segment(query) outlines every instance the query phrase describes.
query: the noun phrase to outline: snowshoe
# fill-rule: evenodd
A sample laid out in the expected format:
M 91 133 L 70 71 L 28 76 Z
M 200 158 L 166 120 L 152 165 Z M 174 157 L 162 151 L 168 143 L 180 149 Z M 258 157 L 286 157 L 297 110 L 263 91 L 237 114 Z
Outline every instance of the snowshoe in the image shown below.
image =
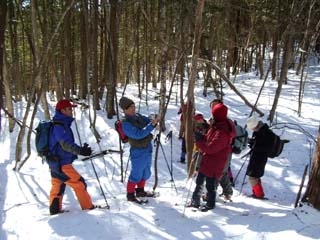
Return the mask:
M 88 210 L 99 209 L 110 209 L 110 206 L 108 205 L 92 205 L 94 206 L 90 209 Z
M 135 196 L 135 193 L 127 193 L 127 200 L 130 202 L 139 203 L 137 204 L 143 205 L 149 202 L 147 201 L 149 200 L 140 199 Z
M 247 197 L 258 199 L 261 200 L 269 200 L 269 198 L 265 197 L 259 197 L 254 194 L 252 194 L 248 196 Z
M 56 213 L 50 213 L 50 215 L 56 215 L 64 213 L 70 212 L 70 210 L 61 210 Z
M 136 195 L 138 197 L 156 197 L 157 195 L 155 192 L 145 191 L 138 192 L 137 190 Z
M 133 202 L 138 204 L 143 205 L 147 204 L 149 201 L 147 199 L 143 199 L 136 198 L 132 199 L 128 199 L 129 202 Z
M 218 194 L 220 195 L 218 196 L 222 198 L 224 203 L 229 202 L 233 202 L 232 199 L 232 195 L 228 194 L 226 194 L 220 193 L 222 194 Z

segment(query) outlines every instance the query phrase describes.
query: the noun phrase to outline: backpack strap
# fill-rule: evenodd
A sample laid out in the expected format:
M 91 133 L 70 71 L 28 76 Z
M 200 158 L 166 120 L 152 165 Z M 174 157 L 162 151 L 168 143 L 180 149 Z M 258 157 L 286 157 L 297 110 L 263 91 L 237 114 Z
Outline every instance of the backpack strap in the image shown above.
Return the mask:
M 55 125 L 59 125 L 64 127 L 64 130 L 66 130 L 65 124 L 63 122 L 55 120 L 51 120 L 52 124 L 51 128 L 50 129 L 50 134 L 52 133 L 53 129 L 53 128 Z M 59 143 L 58 140 L 53 147 L 52 150 L 52 151 L 55 150 Z
M 144 138 L 139 140 L 128 137 L 128 140 L 132 148 L 133 147 L 147 147 L 149 143 L 153 138 L 153 136 L 150 132 L 150 134 Z M 129 118 L 125 118 L 124 122 L 125 121 L 126 121 L 130 123 L 134 126 L 140 129 L 144 128 L 147 124 L 145 120 L 143 118 L 139 113 L 136 114 L 137 120 L 138 121 L 135 121 Z

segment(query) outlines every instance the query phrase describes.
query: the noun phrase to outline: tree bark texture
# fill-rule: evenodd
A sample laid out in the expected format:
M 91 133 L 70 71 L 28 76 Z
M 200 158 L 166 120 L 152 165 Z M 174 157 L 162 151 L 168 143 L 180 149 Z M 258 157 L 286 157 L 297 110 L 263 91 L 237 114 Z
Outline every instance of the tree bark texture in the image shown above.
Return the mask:
M 312 168 L 311 173 L 307 187 L 306 191 L 303 198 L 303 201 L 306 201 L 313 205 L 316 209 L 320 210 L 320 159 L 320 126 L 318 130 L 318 135 L 316 147 L 314 153 Z
M 192 159 L 193 147 L 194 143 L 193 138 L 193 119 L 195 102 L 194 99 L 194 89 L 197 72 L 197 68 L 198 60 L 200 49 L 200 42 L 202 30 L 202 15 L 204 7 L 205 0 L 199 0 L 196 12 L 195 19 L 196 17 L 195 24 L 194 37 L 192 53 L 191 62 L 191 72 L 189 80 L 187 95 L 187 109 L 185 117 L 185 131 L 186 147 L 187 157 L 188 169 L 190 168 Z

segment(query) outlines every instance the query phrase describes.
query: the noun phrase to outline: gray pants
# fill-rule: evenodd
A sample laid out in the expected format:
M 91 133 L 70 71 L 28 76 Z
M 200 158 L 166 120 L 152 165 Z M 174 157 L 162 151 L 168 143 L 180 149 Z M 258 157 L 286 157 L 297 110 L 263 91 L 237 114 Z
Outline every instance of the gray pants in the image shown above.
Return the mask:
M 223 190 L 222 194 L 226 196 L 227 195 L 232 196 L 233 192 L 232 185 L 229 178 L 228 173 L 228 169 L 230 165 L 232 156 L 232 154 L 231 153 L 228 157 L 227 161 L 223 170 L 223 173 L 221 178 L 219 182 Z

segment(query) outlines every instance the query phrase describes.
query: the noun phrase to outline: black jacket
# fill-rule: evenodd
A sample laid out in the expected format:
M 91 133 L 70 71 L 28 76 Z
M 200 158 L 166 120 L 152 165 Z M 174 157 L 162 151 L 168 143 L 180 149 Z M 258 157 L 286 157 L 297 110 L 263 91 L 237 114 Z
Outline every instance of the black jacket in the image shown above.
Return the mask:
M 267 158 L 267 153 L 269 152 L 272 147 L 273 136 L 273 132 L 270 130 L 268 125 L 266 124 L 261 123 L 261 126 L 258 131 L 255 131 L 252 136 L 252 138 L 253 142 L 251 151 L 249 164 L 247 170 L 247 175 L 252 177 L 259 178 L 263 176 L 264 174 L 265 165 L 266 165 L 268 157 Z

